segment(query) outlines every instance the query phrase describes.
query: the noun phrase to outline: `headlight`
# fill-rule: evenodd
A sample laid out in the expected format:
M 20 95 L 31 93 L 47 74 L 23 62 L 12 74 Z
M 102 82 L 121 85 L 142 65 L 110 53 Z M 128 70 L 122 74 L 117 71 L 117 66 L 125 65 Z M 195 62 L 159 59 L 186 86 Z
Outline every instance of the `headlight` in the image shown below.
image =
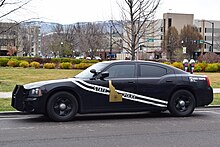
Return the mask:
M 42 96 L 42 92 L 40 88 L 33 88 L 35 89 L 31 89 L 29 93 L 29 96 Z

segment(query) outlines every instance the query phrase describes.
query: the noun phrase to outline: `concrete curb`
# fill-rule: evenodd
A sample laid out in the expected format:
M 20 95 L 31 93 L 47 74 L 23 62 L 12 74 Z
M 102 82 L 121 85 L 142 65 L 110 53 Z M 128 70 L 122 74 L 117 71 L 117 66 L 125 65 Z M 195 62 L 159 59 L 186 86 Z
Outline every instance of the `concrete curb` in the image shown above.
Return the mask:
M 0 116 L 9 115 L 23 115 L 30 114 L 30 113 L 18 111 L 2 111 L 1 113 L 0 111 Z
M 0 98 L 11 98 L 12 96 L 12 92 L 0 92 Z
M 34 115 L 32 114 L 27 112 L 15 111 L 2 111 L 1 113 L 0 111 L 0 116 L 9 115 L 29 115 L 27 114 Z M 220 109 L 220 105 L 209 105 L 211 106 L 199 107 L 195 108 L 195 110 L 204 109 Z

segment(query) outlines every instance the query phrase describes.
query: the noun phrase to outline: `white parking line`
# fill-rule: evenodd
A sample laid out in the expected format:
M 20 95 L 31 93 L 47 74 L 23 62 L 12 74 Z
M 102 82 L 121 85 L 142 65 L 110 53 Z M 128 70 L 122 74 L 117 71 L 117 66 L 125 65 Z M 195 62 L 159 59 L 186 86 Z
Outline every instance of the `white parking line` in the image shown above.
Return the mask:
M 25 119 L 34 118 L 32 117 L 5 117 L 1 118 L 0 116 L 0 121 L 3 120 L 16 120 Z
M 195 111 L 198 112 L 202 112 L 215 114 L 220 115 L 220 112 L 210 111 Z
M 19 127 L 15 128 L 0 128 L 0 130 L 23 130 L 26 129 L 24 130 L 34 129 L 36 127 Z

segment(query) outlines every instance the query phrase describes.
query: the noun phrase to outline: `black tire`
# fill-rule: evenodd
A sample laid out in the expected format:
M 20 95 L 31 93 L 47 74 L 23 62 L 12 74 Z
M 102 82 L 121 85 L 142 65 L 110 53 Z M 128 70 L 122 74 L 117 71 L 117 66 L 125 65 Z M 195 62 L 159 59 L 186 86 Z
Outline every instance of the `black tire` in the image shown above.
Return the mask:
M 78 109 L 78 103 L 75 97 L 71 94 L 67 92 L 61 91 L 63 92 L 58 92 L 51 96 L 48 101 L 47 106 L 47 113 L 49 117 L 50 118 L 55 121 L 68 121 L 73 119 L 77 113 Z
M 179 90 L 175 92 L 172 96 L 170 100 L 168 105 L 170 113 L 175 116 L 183 117 L 188 116 L 190 116 L 193 112 L 195 108 L 196 104 L 195 98 L 192 93 L 186 90 Z

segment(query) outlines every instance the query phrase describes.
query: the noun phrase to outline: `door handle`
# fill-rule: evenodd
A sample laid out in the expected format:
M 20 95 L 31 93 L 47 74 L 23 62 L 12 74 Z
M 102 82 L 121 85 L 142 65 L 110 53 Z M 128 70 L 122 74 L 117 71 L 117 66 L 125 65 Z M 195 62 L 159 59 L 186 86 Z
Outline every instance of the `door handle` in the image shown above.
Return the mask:
M 129 81 L 128 84 L 134 84 L 136 82 L 132 81 Z
M 167 84 L 168 83 L 174 82 L 171 80 L 166 80 Z

